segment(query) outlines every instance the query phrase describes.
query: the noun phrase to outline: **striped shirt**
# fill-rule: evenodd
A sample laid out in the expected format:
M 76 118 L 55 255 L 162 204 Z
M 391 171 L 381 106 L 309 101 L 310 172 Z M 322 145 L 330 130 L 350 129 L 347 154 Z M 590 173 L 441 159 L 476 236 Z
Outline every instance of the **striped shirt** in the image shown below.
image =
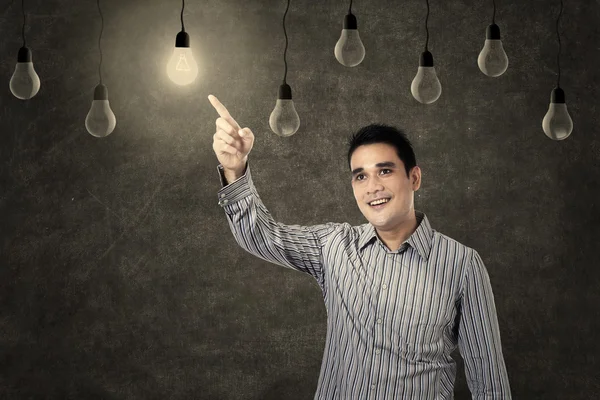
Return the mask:
M 244 175 L 231 184 L 226 181 L 221 164 L 217 166 L 223 187 L 218 192 L 219 203 L 223 208 L 236 242 L 246 251 L 266 261 L 309 274 L 316 279 L 322 291 L 327 313 L 327 327 L 326 340 L 315 399 L 404 399 L 433 400 L 452 399 L 457 365 L 450 354 L 458 347 L 464 360 L 466 377 L 473 399 L 490 400 L 511 399 L 509 382 L 501 347 L 500 335 L 492 290 L 484 263 L 476 251 L 432 229 L 424 213 L 415 210 L 418 228 L 396 251 L 389 250 L 381 241 L 370 223 L 354 227 L 347 223 L 328 223 L 310 226 L 286 225 L 275 221 L 260 199 L 252 180 L 248 162 Z

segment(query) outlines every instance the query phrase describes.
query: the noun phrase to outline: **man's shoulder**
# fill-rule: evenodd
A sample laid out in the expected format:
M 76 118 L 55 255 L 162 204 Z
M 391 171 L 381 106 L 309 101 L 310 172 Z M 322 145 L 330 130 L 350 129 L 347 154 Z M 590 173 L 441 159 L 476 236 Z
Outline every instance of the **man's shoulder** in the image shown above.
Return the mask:
M 446 246 L 450 246 L 459 249 L 463 251 L 467 251 L 469 252 L 474 251 L 474 249 L 449 236 L 438 231 L 434 231 L 434 242 L 437 235 L 438 242 Z
M 440 248 L 444 249 L 446 254 L 452 254 L 452 257 L 447 257 L 455 260 L 458 264 L 462 265 L 471 260 L 476 250 L 449 236 L 440 232 L 434 230 L 433 239 L 433 251 Z

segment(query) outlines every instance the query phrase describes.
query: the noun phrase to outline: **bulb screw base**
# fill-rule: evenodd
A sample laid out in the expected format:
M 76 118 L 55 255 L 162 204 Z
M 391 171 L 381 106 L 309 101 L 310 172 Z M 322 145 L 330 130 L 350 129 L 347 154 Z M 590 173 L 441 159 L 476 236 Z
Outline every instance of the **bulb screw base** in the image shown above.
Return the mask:
M 292 91 L 290 86 L 286 83 L 285 83 L 279 86 L 279 88 L 278 99 L 287 100 L 291 100 L 292 98 Z
M 551 95 L 551 103 L 565 103 L 565 95 L 564 90 L 559 87 L 557 87 L 552 90 Z
M 499 40 L 501 39 L 499 26 L 494 23 L 489 25 L 486 30 L 486 39 L 491 40 Z
M 189 48 L 190 46 L 190 40 L 189 35 L 186 31 L 182 31 L 177 34 L 175 47 L 180 47 Z
M 424 67 L 432 67 L 434 66 L 432 54 L 428 51 L 424 51 L 421 55 L 420 57 L 420 61 L 419 66 Z
M 343 29 L 352 29 L 356 30 L 357 28 L 357 20 L 355 16 L 351 13 L 349 13 L 344 17 Z
M 93 100 L 108 100 L 108 92 L 107 87 L 103 84 L 98 84 L 95 88 L 94 92 L 94 96 Z
M 32 62 L 32 53 L 30 49 L 26 47 L 21 47 L 18 52 L 18 59 L 17 61 L 21 63 L 26 62 Z

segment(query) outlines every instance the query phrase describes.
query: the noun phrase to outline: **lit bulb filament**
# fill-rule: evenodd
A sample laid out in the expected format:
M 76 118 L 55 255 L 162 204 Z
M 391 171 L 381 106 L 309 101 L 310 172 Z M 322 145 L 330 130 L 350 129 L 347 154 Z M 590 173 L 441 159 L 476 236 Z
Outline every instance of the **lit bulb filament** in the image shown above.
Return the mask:
M 190 71 L 190 68 L 186 59 L 185 54 L 180 54 L 178 62 L 176 68 L 177 71 Z

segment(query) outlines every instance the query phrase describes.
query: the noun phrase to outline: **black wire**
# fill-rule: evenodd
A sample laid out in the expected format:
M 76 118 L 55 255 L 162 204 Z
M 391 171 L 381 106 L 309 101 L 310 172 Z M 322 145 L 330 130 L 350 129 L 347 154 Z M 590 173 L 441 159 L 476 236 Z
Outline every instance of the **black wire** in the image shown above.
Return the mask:
M 493 9 L 492 24 L 495 24 L 495 20 L 496 8 L 495 0 L 493 0 Z
M 182 0 L 182 4 L 181 17 L 182 31 L 185 31 L 184 27 L 183 16 L 184 9 L 185 5 L 185 0 Z
M 425 21 L 426 35 L 425 51 L 428 51 L 428 42 L 429 38 L 428 23 L 428 19 L 430 11 L 429 6 L 429 2 L 430 1 L 426 0 L 427 8 L 427 12 Z
M 559 46 L 558 54 L 557 55 L 558 75 L 557 84 L 557 88 L 560 87 L 560 78 L 561 74 L 560 65 L 560 60 L 561 44 L 559 30 L 559 22 L 562 14 L 563 8 L 563 1 L 561 0 L 561 6 L 559 15 L 557 19 L 556 26 L 557 35 Z
M 288 39 L 285 27 L 285 18 L 289 8 L 290 0 L 288 0 L 286 9 L 284 14 L 283 21 L 283 25 L 284 33 L 286 41 L 286 45 L 284 51 L 284 58 L 285 70 L 284 75 L 283 84 L 286 84 L 287 68 L 286 54 L 288 46 Z
M 352 0 L 350 0 L 349 13 L 350 14 L 351 14 Z
M 102 51 L 100 42 L 102 37 L 103 29 L 104 22 L 102 13 L 100 7 L 100 0 L 97 0 L 97 4 L 99 13 L 101 18 L 101 29 L 98 41 L 98 46 L 100 54 L 100 61 L 98 69 L 99 73 L 100 84 L 102 84 L 102 76 L 101 72 L 102 58 Z
M 22 0 L 22 6 L 23 20 L 22 33 L 23 43 L 23 47 L 26 47 L 25 31 L 26 17 L 24 9 L 24 0 Z

